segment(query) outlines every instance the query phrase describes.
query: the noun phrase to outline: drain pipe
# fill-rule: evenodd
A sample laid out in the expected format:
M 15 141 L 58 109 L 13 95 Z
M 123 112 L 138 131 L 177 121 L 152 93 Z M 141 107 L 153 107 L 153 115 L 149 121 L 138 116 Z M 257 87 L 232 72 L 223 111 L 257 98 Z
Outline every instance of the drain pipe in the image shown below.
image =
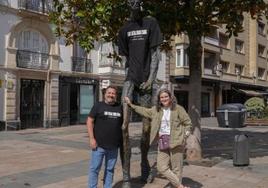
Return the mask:
M 51 66 L 51 60 L 52 62 L 51 57 L 49 63 L 48 68 L 46 82 L 46 114 L 44 120 L 44 127 L 46 128 L 50 128 L 51 126 L 51 121 L 50 123 L 51 119 L 50 112 L 51 105 L 50 98 L 51 98 L 50 93 L 50 89 L 51 85 L 50 87 L 51 82 L 50 82 Z

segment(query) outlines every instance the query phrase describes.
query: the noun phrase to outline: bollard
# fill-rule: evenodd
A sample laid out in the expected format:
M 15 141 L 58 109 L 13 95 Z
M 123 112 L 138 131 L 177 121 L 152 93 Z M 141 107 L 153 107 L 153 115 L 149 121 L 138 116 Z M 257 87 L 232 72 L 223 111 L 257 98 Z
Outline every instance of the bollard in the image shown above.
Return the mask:
M 248 166 L 249 164 L 249 147 L 248 136 L 243 134 L 239 134 L 241 135 L 235 135 L 235 139 L 233 157 L 233 165 L 236 166 Z

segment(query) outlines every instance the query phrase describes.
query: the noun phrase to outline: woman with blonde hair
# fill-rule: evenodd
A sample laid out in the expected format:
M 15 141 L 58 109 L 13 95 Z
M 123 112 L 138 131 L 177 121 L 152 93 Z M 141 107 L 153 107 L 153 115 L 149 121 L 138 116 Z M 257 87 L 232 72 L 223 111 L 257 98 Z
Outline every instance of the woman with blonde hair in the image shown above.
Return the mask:
M 139 106 L 132 104 L 129 98 L 125 96 L 125 101 L 132 109 L 138 113 L 143 116 L 151 119 L 150 146 L 154 140 L 158 140 L 157 168 L 159 172 L 169 180 L 171 184 L 177 188 L 189 188 L 186 186 L 182 185 L 183 156 L 185 143 L 186 139 L 191 133 L 192 124 L 190 119 L 188 115 L 182 106 L 178 105 L 175 98 L 168 89 L 161 89 L 157 96 L 157 104 L 151 108 L 147 108 Z

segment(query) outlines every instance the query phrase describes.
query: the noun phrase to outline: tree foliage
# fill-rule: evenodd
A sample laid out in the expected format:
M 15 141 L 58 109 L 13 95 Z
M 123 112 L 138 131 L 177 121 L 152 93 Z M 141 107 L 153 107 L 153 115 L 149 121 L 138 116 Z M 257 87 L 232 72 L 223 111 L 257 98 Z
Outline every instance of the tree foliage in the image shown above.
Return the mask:
M 170 41 L 171 36 L 184 32 L 190 35 L 195 35 L 202 36 L 209 32 L 210 26 L 213 25 L 226 24 L 227 31 L 230 35 L 235 34 L 243 30 L 242 29 L 243 12 L 249 12 L 253 17 L 257 18 L 262 14 L 264 14 L 267 6 L 263 0 L 144 0 L 144 15 L 156 17 L 166 40 L 166 41 Z M 59 36 L 63 36 L 66 40 L 67 46 L 75 40 L 79 41 L 81 46 L 88 50 L 93 49 L 94 40 L 115 41 L 119 29 L 127 19 L 129 15 L 129 11 L 127 5 L 127 0 L 54 0 L 54 10 L 50 15 L 50 20 L 56 25 L 55 33 Z
M 259 97 L 253 97 L 249 99 L 244 103 L 246 104 L 244 104 L 247 110 L 251 115 L 251 117 L 258 117 L 262 116 L 263 113 L 265 109 L 266 105 L 264 99 Z

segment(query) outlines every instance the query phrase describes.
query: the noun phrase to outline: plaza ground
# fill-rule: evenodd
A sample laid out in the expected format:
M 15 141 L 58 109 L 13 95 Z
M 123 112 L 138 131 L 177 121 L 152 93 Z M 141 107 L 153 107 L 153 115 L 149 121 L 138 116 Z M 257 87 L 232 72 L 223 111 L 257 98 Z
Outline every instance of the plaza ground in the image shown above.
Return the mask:
M 88 162 L 90 155 L 88 140 L 85 124 L 76 126 L 48 129 L 30 129 L 18 131 L 6 132 L 0 132 L 0 188 L 22 188 L 26 187 L 43 188 L 83 188 L 87 187 Z M 183 177 L 183 183 L 193 188 L 262 188 L 267 187 L 268 183 L 268 127 L 262 126 L 252 127 L 254 126 L 246 127 L 234 130 L 229 128 L 221 128 L 217 126 L 217 122 L 215 118 L 204 118 L 202 121 L 202 137 L 203 159 L 204 160 L 192 163 L 185 162 Z M 156 176 L 153 183 L 145 184 L 139 181 L 140 171 L 140 151 L 139 147 L 141 132 L 141 124 L 137 123 L 130 125 L 131 143 L 132 147 L 131 168 L 132 184 L 134 188 L 161 188 L 167 185 L 168 181 L 154 171 Z M 243 167 L 234 167 L 232 157 L 233 152 L 234 136 L 241 133 L 245 134 L 249 137 L 250 145 L 250 165 Z M 115 170 L 114 187 L 121 187 L 122 173 L 120 159 Z M 149 153 L 150 164 L 155 165 L 156 149 L 152 148 Z M 101 172 L 99 180 L 101 185 L 103 172 Z

